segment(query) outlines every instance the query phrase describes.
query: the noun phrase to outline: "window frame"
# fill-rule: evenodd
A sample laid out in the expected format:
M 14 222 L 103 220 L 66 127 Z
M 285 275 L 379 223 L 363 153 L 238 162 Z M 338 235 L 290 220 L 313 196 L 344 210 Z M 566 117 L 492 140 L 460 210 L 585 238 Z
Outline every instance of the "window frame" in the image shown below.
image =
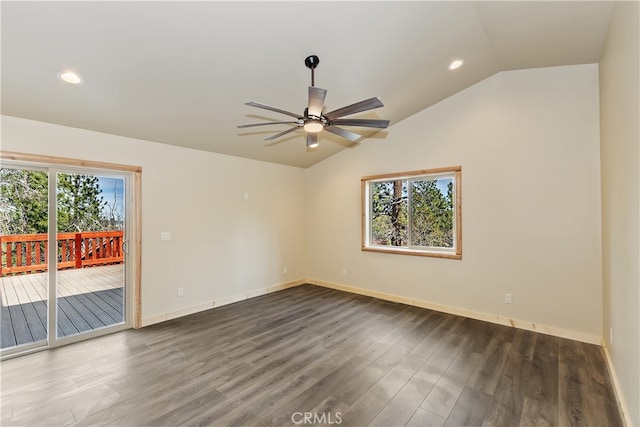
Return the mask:
M 461 166 L 448 167 L 366 176 L 361 178 L 361 206 L 362 211 L 361 250 L 365 251 L 420 256 L 462 260 L 462 170 Z M 410 246 L 404 247 L 371 245 L 371 219 L 372 201 L 370 189 L 370 184 L 383 181 L 404 180 L 410 181 L 424 179 L 436 179 L 440 177 L 453 177 L 453 200 L 454 204 L 453 211 L 454 217 L 453 226 L 454 244 L 453 248 L 445 248 Z M 411 236 L 411 220 L 407 219 L 408 226 L 407 235 Z M 408 212 L 410 212 L 411 202 L 409 195 L 407 202 Z M 411 194 L 411 189 L 408 184 L 408 194 Z

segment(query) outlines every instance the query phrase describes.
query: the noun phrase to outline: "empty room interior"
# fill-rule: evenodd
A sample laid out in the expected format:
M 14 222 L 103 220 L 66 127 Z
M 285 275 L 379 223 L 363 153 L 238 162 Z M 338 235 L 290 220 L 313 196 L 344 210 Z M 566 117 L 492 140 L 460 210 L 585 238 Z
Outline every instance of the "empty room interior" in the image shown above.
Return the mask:
M 0 285 L 2 309 L 0 381 L 1 425 L 146 425 L 279 426 L 283 425 L 422 426 L 640 426 L 640 1 L 192 2 L 30 2 L 1 1 Z

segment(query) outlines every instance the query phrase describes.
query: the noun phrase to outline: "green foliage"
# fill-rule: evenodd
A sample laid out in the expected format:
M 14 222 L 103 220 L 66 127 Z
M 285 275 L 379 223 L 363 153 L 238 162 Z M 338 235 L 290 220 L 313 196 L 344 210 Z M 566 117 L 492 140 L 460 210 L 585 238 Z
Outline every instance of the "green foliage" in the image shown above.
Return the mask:
M 427 180 L 425 181 L 413 181 L 412 186 L 412 243 L 414 246 L 433 247 L 453 247 L 453 214 L 452 191 L 452 182 L 448 184 L 449 190 L 446 196 L 438 189 L 436 180 Z
M 39 171 L 11 169 L 1 168 L 0 173 L 0 230 L 4 235 L 21 234 L 46 233 L 48 228 L 48 180 L 47 173 Z M 58 226 L 58 232 L 92 231 L 105 230 L 109 229 L 103 211 L 106 204 L 102 196 L 98 178 L 90 175 L 70 174 L 58 174 L 57 212 Z
M 0 173 L 0 232 L 5 235 L 16 234 L 25 234 L 46 233 L 48 226 L 47 208 L 48 204 L 48 180 L 46 172 L 9 169 L 1 168 Z
M 440 180 L 401 180 L 377 182 L 370 183 L 371 199 L 371 223 L 372 245 L 392 246 L 451 247 L 453 247 L 453 223 L 454 217 L 453 182 L 449 178 Z M 447 191 L 445 195 L 438 186 L 446 183 Z M 409 194 L 411 199 L 409 204 Z

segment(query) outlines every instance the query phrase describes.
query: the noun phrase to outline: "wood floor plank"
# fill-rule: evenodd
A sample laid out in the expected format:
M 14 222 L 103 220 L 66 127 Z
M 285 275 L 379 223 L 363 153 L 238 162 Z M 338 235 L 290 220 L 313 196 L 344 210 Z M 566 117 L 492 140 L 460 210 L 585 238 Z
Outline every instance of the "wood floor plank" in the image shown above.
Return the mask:
M 264 421 L 268 426 L 279 426 L 290 421 L 293 412 L 304 412 L 310 410 L 332 395 L 333 391 L 339 389 L 343 383 L 347 381 L 353 375 L 358 373 L 365 365 L 366 359 L 362 358 L 356 356 L 348 359 L 342 365 L 335 369 L 308 388 L 302 393 L 295 397 L 286 404 L 277 408 L 270 414 L 270 418 Z
M 210 418 L 223 425 L 232 426 L 240 426 L 253 425 L 261 423 L 265 416 L 276 407 L 285 404 L 291 397 L 304 391 L 315 384 L 318 380 L 306 372 L 302 372 L 292 377 L 286 378 L 283 380 L 273 382 L 256 392 L 253 390 L 247 390 L 243 396 L 239 396 L 232 398 L 242 402 L 242 404 L 230 409 L 220 407 L 215 415 L 209 414 Z
M 312 425 L 318 426 L 342 424 L 342 416 L 348 409 L 348 405 L 338 401 L 331 396 L 310 411 L 311 413 L 319 415 L 317 422 Z M 291 420 L 296 422 L 297 420 Z
M 529 378 L 531 370 L 531 361 L 524 357 L 516 350 L 512 352 L 506 361 L 502 375 L 493 396 L 493 401 L 488 413 L 484 420 L 483 425 L 487 427 L 500 425 L 509 426 L 518 424 L 521 419 L 525 396 L 525 386 Z
M 459 334 L 470 337 L 465 349 L 469 351 L 482 354 L 495 333 L 497 329 L 497 325 L 475 319 L 465 318 L 456 331 Z
M 558 425 L 557 422 L 557 408 L 556 406 L 544 401 L 529 397 L 525 397 L 522 410 L 522 414 L 519 425 L 522 427 L 549 427 Z
M 591 344 L 581 343 L 587 362 L 587 371 L 590 376 L 590 388 L 594 406 L 594 412 L 599 419 L 598 423 L 604 426 L 609 425 L 615 426 L 623 424 L 618 407 L 612 384 L 608 372 L 605 360 L 603 348 Z
M 145 424 L 153 426 L 169 426 L 186 425 L 194 418 L 195 418 L 205 410 L 227 400 L 219 391 L 214 389 L 196 397 L 190 399 L 179 407 L 161 416 L 156 418 Z M 146 414 L 140 414 L 140 420 L 136 421 L 138 414 L 136 414 L 131 421 L 121 419 L 117 419 L 113 425 L 119 426 L 126 425 L 130 422 L 137 424 L 144 423 Z
M 447 315 L 440 324 L 439 324 L 430 331 L 420 343 L 413 348 L 412 353 L 417 355 L 427 360 L 439 347 L 446 339 L 447 336 L 451 334 L 454 329 L 461 324 L 464 319 L 460 317 L 451 315 Z
M 428 363 L 425 363 L 421 369 L 416 373 L 416 377 L 426 380 L 435 385 L 437 383 L 453 361 L 466 345 L 468 338 L 460 336 L 454 333 L 450 333 L 444 339 L 442 343 L 438 348 L 428 359 Z
M 499 381 L 511 347 L 511 331 L 504 328 L 500 328 L 490 341 L 482 355 L 482 359 L 469 381 L 469 386 L 486 394 L 493 395 Z
M 367 364 L 364 369 L 341 385 L 339 389 L 334 390 L 332 394 L 337 400 L 349 406 L 353 405 L 357 401 L 381 379 L 409 353 L 409 347 L 398 345 L 389 349 L 375 360 Z
M 491 396 L 481 391 L 478 391 L 472 388 L 465 387 L 450 415 L 444 425 L 453 427 L 464 426 L 481 426 L 491 403 Z
M 400 344 L 408 347 L 413 348 L 417 345 L 425 338 L 425 333 L 430 333 L 442 322 L 447 318 L 445 314 L 432 311 L 425 312 L 425 314 L 421 322 L 410 330 L 411 331 L 406 332 L 404 337 L 397 342 Z
M 71 410 L 66 410 L 58 414 L 52 416 L 44 420 L 34 423 L 33 426 L 59 426 L 68 425 L 74 423 L 76 420 Z
M 421 408 L 418 408 L 409 421 L 406 425 L 408 427 L 439 427 L 443 426 L 446 420 L 443 418 Z
M 515 331 L 510 353 L 515 356 L 517 356 L 525 360 L 532 360 L 535 349 L 536 340 L 538 335 L 537 333 L 531 331 L 521 330 L 520 329 Z
M 406 309 L 399 313 L 398 317 L 393 323 L 392 328 L 373 345 L 361 356 L 374 360 L 390 348 L 398 343 L 422 323 L 429 314 L 425 310 L 409 306 Z
M 426 380 L 413 376 L 408 381 L 389 402 L 369 425 L 372 426 L 386 426 L 390 427 L 406 425 L 433 387 L 434 384 Z
M 589 376 L 587 372 L 587 366 L 581 344 L 575 341 L 564 340 L 560 343 L 558 376 L 559 382 L 558 425 L 587 426 L 589 420 L 595 419 L 589 385 Z
M 420 357 L 412 354 L 408 354 L 394 367 L 346 411 L 342 416 L 342 421 L 345 426 L 355 426 L 368 425 L 403 387 L 424 362 Z
M 465 350 L 460 352 L 456 358 L 450 365 L 422 403 L 421 407 L 426 410 L 446 419 L 448 417 L 464 389 L 466 384 L 482 358 L 481 354 L 469 352 Z
M 90 399 L 85 399 L 74 406 L 71 410 L 76 421 L 86 419 L 91 415 L 107 409 L 117 401 L 119 400 L 120 396 L 118 392 L 112 392 L 112 393 L 104 395 L 92 400 Z
M 527 398 L 535 400 L 528 402 L 530 413 L 523 413 L 523 419 L 527 422 L 531 422 L 530 415 L 531 413 L 553 425 L 557 425 L 558 397 L 558 356 L 560 339 L 548 335 L 540 334 L 537 338 L 535 348 L 532 359 L 530 375 L 525 387 L 525 403 Z

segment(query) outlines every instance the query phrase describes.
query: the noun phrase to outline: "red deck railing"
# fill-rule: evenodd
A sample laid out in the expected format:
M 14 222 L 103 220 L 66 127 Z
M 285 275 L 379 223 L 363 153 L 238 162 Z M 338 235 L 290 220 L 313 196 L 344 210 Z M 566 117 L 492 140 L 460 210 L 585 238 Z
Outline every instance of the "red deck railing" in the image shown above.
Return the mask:
M 77 233 L 57 233 L 57 269 L 81 268 L 89 266 L 122 263 L 123 259 L 122 245 L 123 241 L 123 230 L 113 231 L 87 232 Z M 47 270 L 48 262 L 48 237 L 47 233 L 37 234 L 7 235 L 0 236 L 0 254 L 2 258 L 0 265 L 0 276 L 12 275 L 22 273 L 42 272 Z

